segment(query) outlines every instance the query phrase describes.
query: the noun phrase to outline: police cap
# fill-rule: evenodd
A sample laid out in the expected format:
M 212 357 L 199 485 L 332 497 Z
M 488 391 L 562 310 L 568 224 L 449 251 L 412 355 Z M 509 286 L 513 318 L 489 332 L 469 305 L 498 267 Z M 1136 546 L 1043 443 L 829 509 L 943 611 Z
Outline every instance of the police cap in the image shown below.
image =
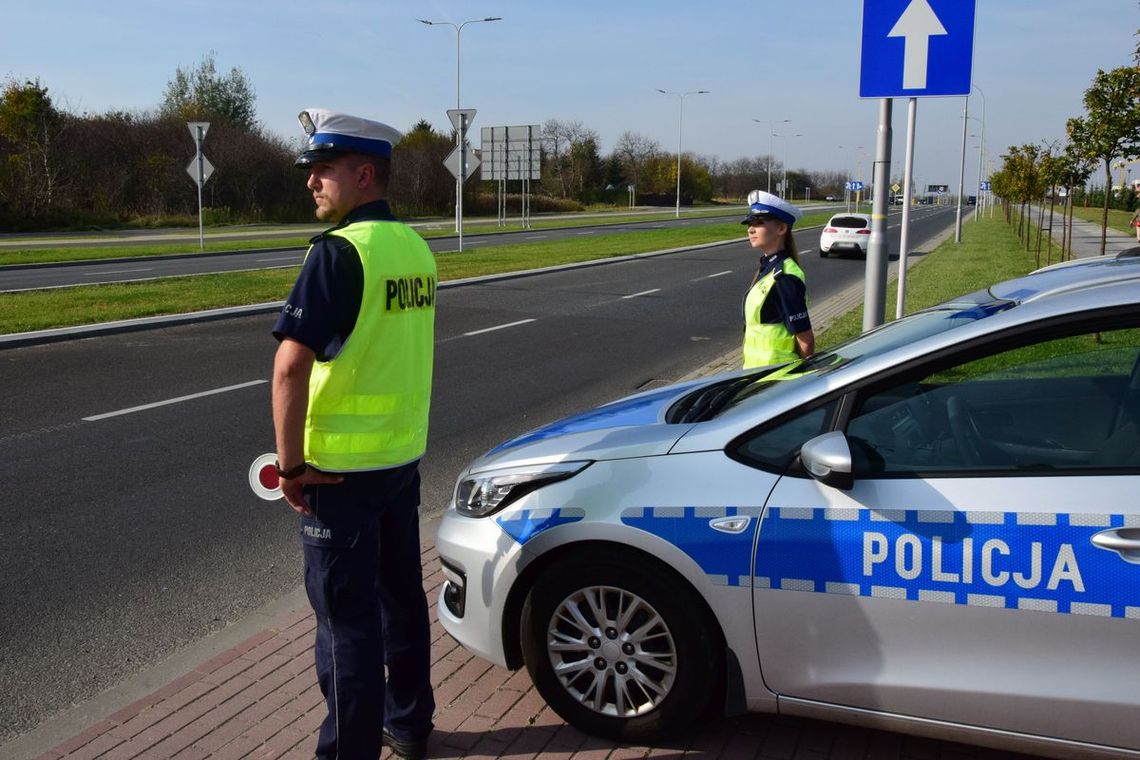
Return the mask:
M 791 226 L 802 217 L 802 211 L 794 205 L 770 193 L 759 190 L 754 190 L 748 195 L 749 209 L 749 214 L 741 223 L 746 225 L 762 219 L 773 218 L 780 220 Z
M 304 151 L 294 162 L 297 167 L 304 168 L 312 163 L 337 157 L 343 155 L 360 154 L 390 158 L 392 147 L 403 137 L 399 131 L 386 124 L 321 108 L 309 108 L 299 113 L 298 118 L 309 138 Z

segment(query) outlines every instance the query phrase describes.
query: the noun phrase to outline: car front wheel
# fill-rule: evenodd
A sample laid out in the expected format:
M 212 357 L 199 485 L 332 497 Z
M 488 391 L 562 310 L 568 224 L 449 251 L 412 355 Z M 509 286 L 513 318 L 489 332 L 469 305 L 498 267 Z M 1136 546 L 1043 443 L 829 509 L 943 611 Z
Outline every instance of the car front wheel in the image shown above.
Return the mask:
M 522 648 L 527 668 L 540 694 L 564 720 L 587 733 L 623 742 L 648 743 L 679 732 L 703 714 L 722 683 L 723 659 L 719 638 L 708 621 L 695 612 L 705 607 L 690 589 L 661 572 L 651 573 L 637 565 L 592 554 L 585 557 L 566 557 L 545 570 L 533 586 L 524 605 L 522 620 Z

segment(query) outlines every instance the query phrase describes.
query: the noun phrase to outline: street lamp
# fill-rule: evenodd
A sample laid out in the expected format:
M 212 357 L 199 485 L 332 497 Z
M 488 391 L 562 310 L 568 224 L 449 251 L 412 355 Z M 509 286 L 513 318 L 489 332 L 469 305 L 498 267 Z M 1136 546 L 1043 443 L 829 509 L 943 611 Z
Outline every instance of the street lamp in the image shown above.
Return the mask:
M 772 142 L 772 138 L 775 134 L 775 123 L 790 123 L 791 119 L 783 119 L 778 122 L 769 120 L 753 119 L 754 122 L 767 125 L 769 128 L 769 148 L 767 174 L 767 190 L 770 194 L 771 188 L 771 166 L 773 147 Z
M 781 185 L 782 191 L 780 197 L 786 199 L 789 197 L 787 178 L 787 165 L 788 137 L 797 138 L 803 136 L 800 132 L 792 135 L 778 134 L 775 136 L 780 136 L 783 141 L 783 155 L 782 159 L 783 175 Z
M 678 219 L 680 215 L 680 197 L 681 175 L 682 138 L 683 120 L 683 105 L 684 97 L 688 95 L 707 94 L 710 92 L 705 90 L 680 92 L 666 91 L 657 87 L 658 92 L 663 94 L 677 96 L 679 100 L 679 115 L 678 138 L 677 165 L 677 178 L 675 204 L 676 202 L 675 213 Z
M 460 45 L 462 28 L 469 24 L 498 21 L 502 17 L 487 17 L 479 19 L 470 19 L 459 24 L 443 21 L 431 21 L 423 19 L 416 19 L 421 23 L 430 26 L 448 26 L 456 30 L 456 110 L 460 109 Z M 456 230 L 460 232 L 461 224 L 461 216 L 462 194 L 463 188 L 461 179 L 457 177 L 456 182 Z M 462 142 L 463 136 L 457 128 L 456 133 L 456 144 L 462 154 L 463 149 Z
M 416 19 L 421 23 L 431 26 L 448 26 L 452 28 L 456 31 L 456 69 L 457 73 L 456 90 L 456 108 L 460 109 L 460 45 L 462 28 L 469 24 L 496 21 L 503 19 L 500 17 L 488 17 L 484 18 L 467 20 L 457 25 L 455 23 L 442 21 L 432 21 L 421 19 Z
M 975 83 L 972 88 L 977 90 L 982 97 L 982 108 L 981 129 L 979 141 L 978 180 L 978 186 L 977 193 L 980 204 L 975 208 L 974 218 L 975 222 L 980 219 L 982 206 L 986 203 L 986 197 L 981 189 L 982 183 L 984 143 L 985 143 L 985 117 L 986 105 L 984 93 Z

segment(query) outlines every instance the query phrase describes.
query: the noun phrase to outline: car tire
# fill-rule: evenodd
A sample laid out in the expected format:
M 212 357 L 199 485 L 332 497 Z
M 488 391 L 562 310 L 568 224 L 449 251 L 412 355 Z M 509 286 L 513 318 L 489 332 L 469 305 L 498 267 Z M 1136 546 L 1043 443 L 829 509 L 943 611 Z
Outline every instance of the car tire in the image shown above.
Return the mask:
M 585 733 L 621 742 L 646 745 L 681 731 L 703 715 L 723 686 L 724 658 L 719 633 L 695 611 L 705 608 L 703 602 L 683 583 L 641 561 L 636 564 L 595 553 L 563 557 L 541 573 L 525 600 L 521 621 L 521 641 L 525 664 L 540 694 L 561 718 Z M 596 612 L 605 610 L 608 619 L 600 620 Z
M 819 252 L 819 256 L 822 258 L 826 258 L 828 257 L 828 253 L 822 249 L 820 249 Z

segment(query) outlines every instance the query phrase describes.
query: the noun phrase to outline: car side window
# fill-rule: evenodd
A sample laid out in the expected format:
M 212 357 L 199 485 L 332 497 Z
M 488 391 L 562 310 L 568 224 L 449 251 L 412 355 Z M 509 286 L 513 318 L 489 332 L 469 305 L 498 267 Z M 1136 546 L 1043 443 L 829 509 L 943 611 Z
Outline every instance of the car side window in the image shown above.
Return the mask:
M 934 371 L 926 375 L 872 391 L 859 400 L 846 429 L 856 475 L 939 473 L 953 474 L 992 471 L 1043 474 L 1080 470 L 1140 470 L 1140 329 L 1131 328 L 1080 334 L 1022 345 Z
M 801 446 L 810 439 L 829 430 L 837 402 L 833 401 L 824 405 L 796 415 L 772 426 L 766 426 L 755 434 L 747 437 L 736 446 L 733 453 L 735 458 L 771 471 L 783 472 L 798 454 Z

